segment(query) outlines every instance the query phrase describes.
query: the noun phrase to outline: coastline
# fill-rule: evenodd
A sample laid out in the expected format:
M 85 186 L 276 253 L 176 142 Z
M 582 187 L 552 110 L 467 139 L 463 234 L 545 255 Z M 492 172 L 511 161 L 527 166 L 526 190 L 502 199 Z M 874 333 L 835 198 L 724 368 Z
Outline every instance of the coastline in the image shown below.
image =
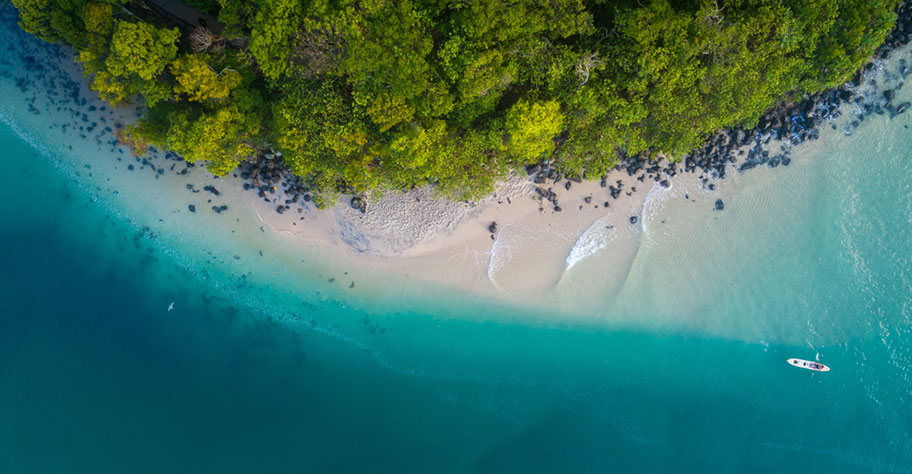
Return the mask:
M 9 41 L 0 52 L 0 162 L 4 173 L 0 263 L 6 276 L 0 307 L 0 472 L 151 473 L 187 470 L 219 472 L 644 472 L 905 472 L 912 459 L 909 430 L 912 363 L 912 113 L 892 113 L 912 99 L 912 87 L 906 87 L 912 46 L 897 48 L 846 88 L 852 97 L 833 106 L 824 96 L 810 110 L 817 127 L 805 132 L 785 114 L 769 122 L 745 145 L 721 135 L 711 141 L 718 152 L 676 165 L 673 177 L 629 161 L 605 179 L 576 183 L 534 168 L 518 173 L 487 198 L 471 203 L 436 200 L 427 188 L 317 209 L 297 187 L 287 193 L 277 160 L 260 160 L 268 174 L 240 169 L 222 179 L 161 150 L 139 159 L 117 144 L 117 127 L 135 119 L 138 109 L 105 107 L 86 86 L 68 51 L 34 40 L 10 21 L 8 4 L 0 6 L 0 29 Z M 819 360 L 834 370 L 824 375 L 792 367 L 787 359 Z
M 762 163 L 768 168 L 790 164 L 782 159 L 796 144 L 782 120 L 764 120 L 765 127 L 728 142 L 719 152 L 720 135 L 705 150 L 678 164 L 627 161 L 603 180 L 572 182 L 538 168 L 501 185 L 497 193 L 474 204 L 434 199 L 427 188 L 368 201 L 365 214 L 346 197 L 328 210 L 317 210 L 297 188 L 281 182 L 281 167 L 261 160 L 255 173 L 243 168 L 220 180 L 168 153 L 154 152 L 145 158 L 134 158 L 114 142 L 112 123 L 129 121 L 135 110 L 106 108 L 86 87 L 76 64 L 55 46 L 41 45 L 48 52 L 56 51 L 55 67 L 26 52 L 38 69 L 26 71 L 37 78 L 49 75 L 52 95 L 44 105 L 25 80 L 16 84 L 25 99 L 18 107 L 39 111 L 34 116 L 40 123 L 58 107 L 53 127 L 69 119 L 73 133 L 84 135 L 82 155 L 93 157 L 91 172 L 76 160 L 70 172 L 90 182 L 84 173 L 99 175 L 93 191 L 107 196 L 110 201 L 129 200 L 134 212 L 160 216 L 162 240 L 171 232 L 182 241 L 182 252 L 208 253 L 226 268 L 231 280 L 253 277 L 253 269 L 299 262 L 307 266 L 271 274 L 302 294 L 317 288 L 317 298 L 355 299 L 363 303 L 379 298 L 389 301 L 426 292 L 428 284 L 452 293 L 455 298 L 483 297 L 557 313 L 600 314 L 602 306 L 623 290 L 646 236 L 663 232 L 666 205 L 690 206 L 697 219 L 724 216 L 732 178 Z M 827 104 L 825 115 L 816 115 L 817 106 L 810 108 L 818 126 L 853 127 L 852 117 L 884 113 L 885 98 L 863 91 L 870 79 L 864 78 L 850 88 L 860 104 L 841 106 L 843 118 Z M 884 73 L 875 66 L 867 74 L 898 74 L 893 83 L 900 82 L 909 70 Z M 276 183 L 274 193 L 264 183 L 250 191 L 252 180 Z M 798 143 L 819 135 L 804 133 Z M 40 67 L 59 68 L 56 76 Z M 214 285 L 226 285 L 216 277 L 209 278 Z M 217 235 L 200 236 L 200 228 Z M 230 241 L 219 238 L 218 233 L 230 234 Z M 153 172 L 155 186 L 148 185 Z
M 761 117 L 755 129 L 724 129 L 678 163 L 635 156 L 623 158 L 611 173 L 598 179 L 569 181 L 544 164 L 527 168 L 528 177 L 514 176 L 497 187 L 494 194 L 476 203 L 454 202 L 435 197 L 427 188 L 372 199 L 361 196 L 343 196 L 324 214 L 309 205 L 309 191 L 284 167 L 281 156 L 269 155 L 241 166 L 240 177 L 248 182 L 244 188 L 256 190 L 261 200 L 277 207 L 258 205 L 257 216 L 275 231 L 305 242 L 324 239 L 346 248 L 366 265 L 378 265 L 386 270 L 473 292 L 520 300 L 554 290 L 588 247 L 594 252 L 604 249 L 606 240 L 634 240 L 645 224 L 642 217 L 649 195 L 660 195 L 679 184 L 687 183 L 685 198 L 701 191 L 713 194 L 729 174 L 747 172 L 761 165 L 773 168 L 790 166 L 794 147 L 819 139 L 824 126 L 850 134 L 869 116 L 888 114 L 891 119 L 908 111 L 912 103 L 895 99 L 902 82 L 912 71 L 901 58 L 896 71 L 887 72 L 899 87 L 880 90 L 873 76 L 883 73 L 882 65 L 895 50 L 904 49 L 912 37 L 912 10 L 906 3 L 900 5 L 897 24 L 871 60 L 848 84 L 775 106 Z M 295 209 L 312 223 L 304 230 L 284 214 Z M 623 248 L 621 261 L 630 261 L 636 253 L 636 243 Z M 597 236 L 590 231 L 601 221 L 610 235 Z M 724 200 L 717 198 L 711 205 L 720 211 L 724 209 Z M 524 248 L 517 249 L 513 240 L 524 240 Z M 453 271 L 454 264 L 464 270 Z

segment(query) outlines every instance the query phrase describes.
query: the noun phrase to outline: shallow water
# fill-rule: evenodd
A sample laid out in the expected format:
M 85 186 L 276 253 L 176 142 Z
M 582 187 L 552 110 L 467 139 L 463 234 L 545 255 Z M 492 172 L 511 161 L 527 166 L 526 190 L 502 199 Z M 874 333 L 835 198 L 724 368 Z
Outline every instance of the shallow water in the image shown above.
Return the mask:
M 0 35 L 6 44 L 0 54 L 0 158 L 5 179 L 0 191 L 0 450 L 0 472 L 675 472 L 907 472 L 912 459 L 912 324 L 912 161 L 908 129 L 912 116 L 872 117 L 851 136 L 827 129 L 820 141 L 797 148 L 789 168 L 754 170 L 722 182 L 714 193 L 685 180 L 649 201 L 641 228 L 624 230 L 624 237 L 581 239 L 603 250 L 578 252 L 556 288 L 568 314 L 498 302 L 402 280 L 399 290 L 360 281 L 349 291 L 345 273 L 303 255 L 289 257 L 272 235 L 249 243 L 242 227 L 253 224 L 232 202 L 201 193 L 173 198 L 148 169 L 124 172 L 131 159 L 107 146 L 108 135 L 77 137 L 82 117 L 65 109 L 91 106 L 56 96 L 64 112 L 43 105 L 47 57 L 66 54 L 18 33 L 8 5 L 1 5 Z M 821 375 L 786 366 L 786 357 L 813 358 L 818 354 L 834 371 Z M 191 197 L 201 210 L 226 201 L 232 208 L 223 214 L 184 211 Z M 60 130 L 64 119 L 76 121 L 68 133 Z M 725 201 L 725 211 L 712 209 L 717 197 Z

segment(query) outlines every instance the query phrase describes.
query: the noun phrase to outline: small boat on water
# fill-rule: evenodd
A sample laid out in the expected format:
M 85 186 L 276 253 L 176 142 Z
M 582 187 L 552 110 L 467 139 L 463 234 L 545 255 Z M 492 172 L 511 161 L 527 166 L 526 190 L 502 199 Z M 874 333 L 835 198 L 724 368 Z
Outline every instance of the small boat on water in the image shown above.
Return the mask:
M 825 372 L 832 370 L 827 366 L 818 362 L 814 362 L 796 358 L 788 359 L 788 363 L 794 366 L 814 371 Z

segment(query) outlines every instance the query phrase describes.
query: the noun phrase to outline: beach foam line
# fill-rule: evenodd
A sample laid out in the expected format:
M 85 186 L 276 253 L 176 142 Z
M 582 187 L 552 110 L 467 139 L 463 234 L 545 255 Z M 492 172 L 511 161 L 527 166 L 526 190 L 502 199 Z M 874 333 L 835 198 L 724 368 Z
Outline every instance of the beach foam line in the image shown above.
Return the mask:
M 504 241 L 508 239 L 521 239 L 518 237 L 513 237 L 512 229 L 516 227 L 521 227 L 515 221 L 502 226 L 498 231 L 494 242 L 489 252 L 489 256 L 486 275 L 491 283 L 497 288 L 499 288 L 495 274 L 513 259 L 512 250 L 514 243 Z
M 616 238 L 619 231 L 612 223 L 615 220 L 613 216 L 609 214 L 599 218 L 582 234 L 578 238 L 567 257 L 564 272 L 568 271 L 579 262 L 585 259 L 595 255 L 606 248 L 608 244 Z
M 672 193 L 673 183 L 668 188 L 664 188 L 656 183 L 654 183 L 648 192 L 644 200 L 643 205 L 641 223 L 643 233 L 648 232 L 650 223 L 654 221 L 656 216 L 665 206 Z

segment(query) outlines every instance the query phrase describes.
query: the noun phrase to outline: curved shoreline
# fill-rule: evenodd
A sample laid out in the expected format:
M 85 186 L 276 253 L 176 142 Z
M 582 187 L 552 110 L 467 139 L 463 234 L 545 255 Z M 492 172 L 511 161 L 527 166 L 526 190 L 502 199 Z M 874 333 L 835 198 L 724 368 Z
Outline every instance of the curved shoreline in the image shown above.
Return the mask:
M 170 153 L 154 152 L 147 158 L 130 158 L 103 127 L 113 126 L 112 111 L 94 100 L 89 101 L 76 90 L 85 86 L 71 62 L 59 76 L 78 83 L 67 85 L 69 97 L 73 107 L 71 130 L 92 127 L 98 146 L 109 144 L 124 177 L 147 169 L 177 191 L 160 198 L 188 203 L 168 212 L 192 213 L 195 220 L 205 213 L 203 226 L 213 225 L 235 234 L 254 251 L 268 241 L 259 235 L 267 230 L 285 243 L 283 254 L 292 262 L 305 259 L 321 267 L 313 276 L 360 296 L 381 293 L 388 296 L 413 291 L 422 281 L 457 289 L 467 295 L 483 295 L 512 302 L 563 310 L 570 296 L 579 294 L 577 275 L 591 271 L 589 260 L 611 262 L 611 273 L 587 293 L 602 298 L 622 290 L 644 235 L 653 233 L 651 218 L 643 211 L 650 193 L 673 193 L 677 202 L 700 200 L 724 213 L 725 201 L 716 195 L 717 186 L 751 168 L 748 164 L 779 146 L 783 154 L 795 145 L 776 139 L 771 119 L 762 131 L 742 134 L 723 148 L 718 145 L 725 133 L 713 139 L 705 149 L 718 151 L 710 155 L 696 153 L 680 164 L 627 162 L 601 181 L 569 181 L 546 169 L 532 168 L 529 177 L 515 177 L 491 196 L 474 204 L 432 199 L 429 189 L 389 195 L 367 205 L 366 213 L 343 202 L 322 212 L 301 195 L 299 185 L 281 179 L 281 168 L 268 159 L 260 162 L 255 175 L 242 169 L 225 179 L 217 179 Z M 610 225 L 618 236 L 581 258 L 570 258 L 583 242 L 580 237 L 598 221 Z M 885 111 L 885 97 L 863 91 L 870 81 L 863 75 L 858 86 L 849 86 L 860 103 L 863 116 Z M 833 105 L 812 108 L 829 111 L 817 120 L 817 126 L 837 124 Z M 275 190 L 261 183 L 254 191 L 258 197 L 243 192 L 268 172 L 269 182 L 278 175 Z M 133 111 L 119 108 L 120 120 L 128 120 Z M 780 158 L 766 163 L 768 167 L 790 164 Z M 69 58 L 58 50 L 58 59 L 64 66 Z M 149 176 L 137 176 L 128 182 L 140 183 Z M 800 136 L 809 141 L 818 135 L 808 132 Z M 877 65 L 867 75 L 882 74 Z M 86 143 L 93 139 L 82 130 Z M 900 78 L 910 71 L 901 69 Z
M 630 196 L 649 182 L 667 189 L 675 177 L 683 173 L 698 175 L 702 187 L 714 192 L 717 183 L 734 170 L 741 173 L 763 165 L 773 168 L 790 165 L 792 148 L 805 142 L 819 139 L 821 126 L 832 125 L 841 116 L 843 103 L 858 108 L 852 121 L 844 126 L 847 135 L 870 115 L 888 113 L 892 117 L 905 113 L 912 105 L 908 100 L 893 104 L 894 90 L 884 90 L 882 96 L 868 97 L 861 91 L 882 62 L 894 50 L 908 44 L 912 38 L 912 8 L 907 1 L 899 6 L 896 25 L 869 63 L 849 82 L 837 88 L 810 95 L 805 94 L 798 102 L 778 104 L 762 116 L 754 129 L 748 130 L 738 127 L 722 130 L 679 162 L 670 162 L 662 158 L 653 161 L 642 155 L 623 157 L 609 175 L 586 180 L 566 179 L 546 164 L 526 167 L 527 177 L 514 176 L 495 190 L 494 194 L 476 203 L 454 202 L 434 196 L 431 190 L 424 188 L 371 200 L 360 196 L 341 197 L 332 208 L 340 224 L 348 231 L 346 243 L 358 252 L 385 257 L 408 254 L 412 248 L 438 235 L 451 233 L 462 223 L 479 215 L 476 208 L 531 197 L 538 199 L 540 211 L 564 212 L 567 200 L 579 197 L 578 193 L 565 193 L 575 186 L 584 186 L 591 195 L 587 205 L 596 193 L 591 183 L 597 182 L 611 193 L 602 206 L 607 206 L 623 194 Z M 309 211 L 310 193 L 299 177 L 293 175 L 278 154 L 265 154 L 252 163 L 244 163 L 235 175 L 246 181 L 243 188 L 256 191 L 259 198 L 276 205 L 276 213 Z M 898 73 L 904 78 L 912 73 L 901 58 Z M 435 200 L 434 206 L 427 206 L 428 200 Z M 409 201 L 423 204 L 410 206 Z

